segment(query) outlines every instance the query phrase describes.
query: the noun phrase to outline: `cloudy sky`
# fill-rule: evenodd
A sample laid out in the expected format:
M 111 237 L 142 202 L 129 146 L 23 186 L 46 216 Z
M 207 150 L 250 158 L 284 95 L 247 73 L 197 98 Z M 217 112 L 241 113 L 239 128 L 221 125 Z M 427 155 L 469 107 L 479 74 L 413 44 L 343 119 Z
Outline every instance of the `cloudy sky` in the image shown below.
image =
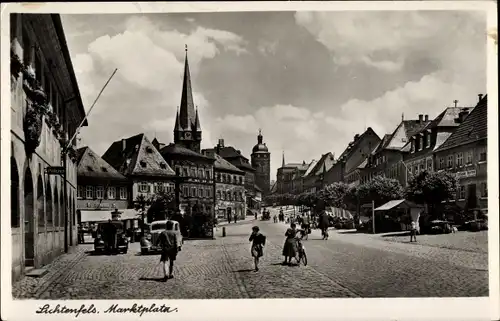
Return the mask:
M 418 118 L 418 114 L 428 114 L 432 119 L 457 98 L 460 105 L 475 105 L 478 94 L 486 90 L 485 15 L 475 12 L 400 11 L 396 12 L 295 12 L 209 13 L 123 15 L 62 15 L 63 23 L 83 99 L 87 111 L 114 68 L 118 71 L 89 117 L 89 126 L 81 131 L 81 146 L 87 145 L 102 155 L 113 141 L 140 133 L 167 143 L 172 141 L 175 111 L 180 102 L 185 44 L 187 44 L 195 103 L 199 108 L 203 137 L 202 147 L 213 147 L 219 138 L 240 150 L 249 158 L 260 127 L 272 155 L 272 179 L 274 179 L 284 150 L 287 162 L 310 161 L 329 151 L 339 155 L 356 133 L 362 133 L 366 127 L 372 127 L 379 136 L 392 132 L 404 113 L 405 119 Z

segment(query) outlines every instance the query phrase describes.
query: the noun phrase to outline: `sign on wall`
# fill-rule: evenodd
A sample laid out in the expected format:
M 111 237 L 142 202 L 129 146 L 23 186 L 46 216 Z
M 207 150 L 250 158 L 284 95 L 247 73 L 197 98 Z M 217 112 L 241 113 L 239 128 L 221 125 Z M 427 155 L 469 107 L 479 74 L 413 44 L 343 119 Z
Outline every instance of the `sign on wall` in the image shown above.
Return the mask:
M 65 173 L 65 168 L 61 166 L 51 166 L 46 168 L 46 173 L 50 175 L 64 175 Z
M 476 175 L 476 170 L 474 169 L 475 170 L 470 170 L 459 172 L 456 173 L 456 177 L 459 178 L 475 177 Z

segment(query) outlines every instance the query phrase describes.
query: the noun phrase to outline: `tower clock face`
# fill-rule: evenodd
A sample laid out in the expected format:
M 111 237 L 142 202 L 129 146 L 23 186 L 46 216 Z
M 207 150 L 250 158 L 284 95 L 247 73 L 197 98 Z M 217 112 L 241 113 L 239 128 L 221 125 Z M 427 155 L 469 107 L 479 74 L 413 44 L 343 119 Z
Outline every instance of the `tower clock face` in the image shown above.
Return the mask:
M 191 139 L 191 133 L 190 132 L 186 132 L 185 134 L 185 138 L 189 139 L 190 137 Z

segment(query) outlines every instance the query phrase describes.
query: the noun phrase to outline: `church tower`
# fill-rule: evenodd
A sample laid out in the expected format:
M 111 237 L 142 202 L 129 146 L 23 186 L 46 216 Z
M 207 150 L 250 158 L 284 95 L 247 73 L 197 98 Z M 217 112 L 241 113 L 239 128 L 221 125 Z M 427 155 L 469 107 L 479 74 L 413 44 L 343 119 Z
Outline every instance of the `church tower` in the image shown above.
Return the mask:
M 270 156 L 271 156 L 265 143 L 263 143 L 263 137 L 259 129 L 259 133 L 257 137 L 257 144 L 253 147 L 251 157 L 251 163 L 252 167 L 256 169 L 255 176 L 256 185 L 263 191 L 263 196 L 269 195 L 270 189 Z
M 174 143 L 182 146 L 200 154 L 202 136 L 202 132 L 198 114 L 198 109 L 194 106 L 191 83 L 187 52 L 187 44 L 186 47 L 186 53 L 185 62 L 183 83 L 180 107 L 177 111 L 174 129 Z

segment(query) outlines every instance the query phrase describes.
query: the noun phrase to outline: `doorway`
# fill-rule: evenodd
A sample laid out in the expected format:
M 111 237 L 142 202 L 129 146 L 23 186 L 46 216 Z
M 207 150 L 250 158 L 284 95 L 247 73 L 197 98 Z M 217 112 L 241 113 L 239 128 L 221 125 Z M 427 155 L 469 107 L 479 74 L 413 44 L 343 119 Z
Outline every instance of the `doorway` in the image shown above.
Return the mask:
M 24 185 L 24 215 L 25 253 L 25 265 L 30 267 L 34 266 L 35 249 L 34 224 L 34 197 L 33 192 L 34 192 L 32 175 L 30 170 L 28 167 L 25 174 Z

